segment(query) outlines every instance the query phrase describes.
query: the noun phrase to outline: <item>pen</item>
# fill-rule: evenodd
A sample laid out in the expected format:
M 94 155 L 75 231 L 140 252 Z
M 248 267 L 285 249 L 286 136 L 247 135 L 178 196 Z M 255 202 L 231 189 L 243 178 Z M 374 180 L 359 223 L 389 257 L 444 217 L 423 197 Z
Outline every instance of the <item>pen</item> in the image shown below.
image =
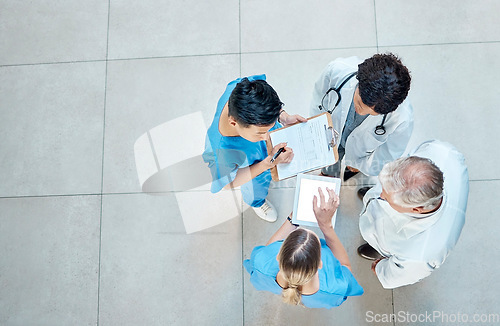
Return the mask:
M 278 156 L 283 152 L 285 151 L 284 147 L 280 148 L 277 152 L 272 158 L 270 162 L 273 163 Z

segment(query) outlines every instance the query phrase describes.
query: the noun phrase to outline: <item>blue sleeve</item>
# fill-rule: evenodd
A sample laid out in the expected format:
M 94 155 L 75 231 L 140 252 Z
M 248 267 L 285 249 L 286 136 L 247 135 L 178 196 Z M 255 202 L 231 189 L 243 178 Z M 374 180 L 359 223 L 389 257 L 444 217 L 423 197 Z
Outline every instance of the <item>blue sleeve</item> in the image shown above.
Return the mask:
M 280 294 L 282 291 L 281 287 L 275 281 L 279 269 L 279 265 L 276 259 L 276 257 L 281 247 L 282 241 L 278 241 L 266 246 L 259 246 L 254 248 L 252 252 L 251 257 L 243 262 L 245 268 L 250 275 L 250 281 L 257 290 L 264 291 L 269 291 L 276 294 Z
M 210 169 L 213 181 L 211 187 L 211 192 L 216 193 L 223 189 L 228 184 L 233 181 L 236 176 L 237 172 L 240 167 L 248 166 L 248 161 L 246 155 L 243 151 L 232 149 L 228 149 L 220 148 L 213 150 L 207 146 L 203 155 L 204 160 Z
M 347 296 L 355 296 L 362 295 L 364 291 L 355 278 L 350 270 L 346 266 L 342 266 L 338 260 L 333 254 L 327 245 L 325 240 L 321 238 L 322 250 L 323 272 L 325 276 L 324 290 L 331 293 L 344 296 L 344 301 Z
M 270 244 L 266 246 L 258 246 L 253 249 L 251 255 L 250 259 L 244 260 L 244 265 L 246 269 L 251 275 L 253 271 L 257 270 L 265 274 L 271 275 L 276 273 L 279 269 L 278 263 L 276 257 L 284 240 L 280 240 Z
M 266 248 L 263 246 L 257 246 L 252 250 L 251 257 L 250 259 L 246 259 L 243 263 L 246 270 L 251 275 L 254 269 L 254 263 L 256 254 L 263 248 Z

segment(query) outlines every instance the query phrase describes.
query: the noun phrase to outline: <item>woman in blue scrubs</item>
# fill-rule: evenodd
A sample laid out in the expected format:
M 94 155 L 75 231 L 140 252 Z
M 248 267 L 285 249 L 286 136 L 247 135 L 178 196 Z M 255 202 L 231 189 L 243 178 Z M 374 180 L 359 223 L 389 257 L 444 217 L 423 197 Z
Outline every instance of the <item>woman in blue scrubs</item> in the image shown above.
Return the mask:
M 321 239 L 312 231 L 298 227 L 288 218 L 277 232 L 271 237 L 266 246 L 259 246 L 254 248 L 250 259 L 244 260 L 244 266 L 251 276 L 250 280 L 257 290 L 265 290 L 282 296 L 284 302 L 293 305 L 301 305 L 311 308 L 330 308 L 338 306 L 344 302 L 348 296 L 357 296 L 363 294 L 363 290 L 352 274 L 349 259 L 346 251 L 336 234 L 331 223 L 332 218 L 339 204 L 339 199 L 333 190 L 327 188 L 330 197 L 327 202 L 322 192 L 319 188 L 320 200 L 314 197 L 313 208 L 319 226 L 325 238 Z

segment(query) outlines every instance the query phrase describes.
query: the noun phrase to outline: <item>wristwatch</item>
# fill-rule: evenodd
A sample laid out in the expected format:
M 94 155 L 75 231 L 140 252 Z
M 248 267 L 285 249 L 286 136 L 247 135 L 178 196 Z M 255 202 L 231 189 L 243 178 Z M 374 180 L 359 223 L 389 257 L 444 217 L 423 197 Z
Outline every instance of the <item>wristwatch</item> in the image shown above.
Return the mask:
M 291 224 L 295 226 L 296 227 L 300 227 L 298 226 L 300 225 L 296 224 L 293 223 L 291 218 L 290 217 L 289 215 L 287 218 L 287 219 L 290 223 Z

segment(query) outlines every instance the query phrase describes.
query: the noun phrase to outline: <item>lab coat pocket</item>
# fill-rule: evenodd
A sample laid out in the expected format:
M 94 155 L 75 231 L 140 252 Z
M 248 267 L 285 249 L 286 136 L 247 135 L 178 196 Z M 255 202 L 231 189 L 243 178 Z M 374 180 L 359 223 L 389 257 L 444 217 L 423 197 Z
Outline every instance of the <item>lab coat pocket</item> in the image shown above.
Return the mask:
M 364 140 L 364 152 L 368 155 L 372 154 L 377 148 L 386 142 L 387 138 L 385 135 L 377 135 L 373 132 L 372 132 L 365 135 Z

